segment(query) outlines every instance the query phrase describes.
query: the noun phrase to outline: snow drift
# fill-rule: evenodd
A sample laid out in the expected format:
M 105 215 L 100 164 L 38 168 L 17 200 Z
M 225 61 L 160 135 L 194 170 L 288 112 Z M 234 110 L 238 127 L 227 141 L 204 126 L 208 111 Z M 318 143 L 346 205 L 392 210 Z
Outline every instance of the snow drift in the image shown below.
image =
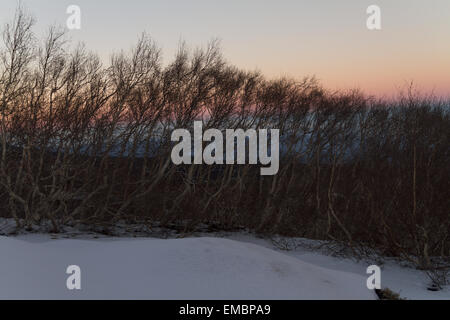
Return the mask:
M 310 264 L 276 251 L 253 244 L 219 238 L 191 238 L 166 240 L 154 239 L 117 239 L 79 240 L 72 239 L 52 240 L 43 236 L 28 236 L 19 238 L 0 237 L 0 299 L 376 299 L 376 294 L 366 288 L 366 278 L 359 275 L 326 269 Z M 81 290 L 67 290 L 66 285 L 66 268 L 70 265 L 78 265 L 81 269 Z

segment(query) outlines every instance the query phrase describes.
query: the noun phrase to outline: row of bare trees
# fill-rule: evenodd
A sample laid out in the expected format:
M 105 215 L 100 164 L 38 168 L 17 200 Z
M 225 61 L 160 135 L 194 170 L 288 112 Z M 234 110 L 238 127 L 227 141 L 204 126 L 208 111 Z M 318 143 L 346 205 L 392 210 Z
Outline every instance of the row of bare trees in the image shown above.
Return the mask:
M 289 79 L 267 80 L 258 73 L 239 70 L 224 61 L 214 41 L 206 49 L 191 51 L 182 45 L 171 64 L 161 64 L 160 51 L 148 36 L 143 35 L 132 52 L 113 55 L 109 66 L 103 66 L 98 57 L 81 46 L 69 50 L 63 33 L 52 27 L 41 44 L 32 33 L 33 20 L 19 9 L 13 22 L 4 28 L 0 59 L 0 145 L 0 203 L 2 216 L 14 218 L 19 228 L 50 220 L 55 232 L 65 224 L 79 222 L 93 224 L 123 221 L 158 222 L 164 225 L 178 223 L 189 229 L 201 223 L 217 225 L 221 228 L 246 227 L 269 234 L 282 234 L 343 241 L 351 247 L 370 246 L 387 255 L 410 257 L 423 267 L 429 266 L 434 255 L 450 256 L 450 165 L 450 132 L 449 103 L 418 95 L 411 89 L 394 101 L 383 101 L 367 97 L 357 91 L 343 92 L 327 92 L 311 77 L 298 82 Z M 193 120 L 203 120 L 203 129 L 280 129 L 281 145 L 280 171 L 274 176 L 260 176 L 258 167 L 253 165 L 173 165 L 170 156 L 172 145 L 170 135 L 175 128 L 193 128 Z

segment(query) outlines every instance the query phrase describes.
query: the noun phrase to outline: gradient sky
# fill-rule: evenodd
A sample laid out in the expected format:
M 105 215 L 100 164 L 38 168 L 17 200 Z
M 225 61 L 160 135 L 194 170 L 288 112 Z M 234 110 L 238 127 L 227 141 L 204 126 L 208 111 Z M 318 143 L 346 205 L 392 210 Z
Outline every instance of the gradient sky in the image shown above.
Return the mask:
M 409 81 L 414 81 L 422 91 L 434 90 L 437 95 L 450 96 L 450 0 L 280 0 L 276 1 L 258 0 L 127 0 L 22 0 L 23 5 L 38 19 L 37 32 L 42 32 L 51 24 L 65 25 L 67 17 L 66 8 L 72 4 L 80 6 L 82 13 L 82 29 L 68 32 L 75 41 L 84 41 L 89 49 L 98 53 L 106 60 L 112 52 L 130 48 L 142 31 L 147 31 L 162 49 L 166 62 L 172 57 L 180 41 L 184 40 L 191 46 L 202 46 L 213 38 L 219 38 L 226 58 L 231 63 L 248 70 L 259 70 L 270 77 L 289 76 L 299 78 L 308 75 L 315 75 L 327 88 L 337 89 L 357 87 L 370 94 L 390 95 Z M 367 7 L 373 4 L 380 6 L 382 14 L 382 31 L 369 31 L 366 27 Z M 12 18 L 18 0 L 0 0 L 0 20 L 1 26 Z

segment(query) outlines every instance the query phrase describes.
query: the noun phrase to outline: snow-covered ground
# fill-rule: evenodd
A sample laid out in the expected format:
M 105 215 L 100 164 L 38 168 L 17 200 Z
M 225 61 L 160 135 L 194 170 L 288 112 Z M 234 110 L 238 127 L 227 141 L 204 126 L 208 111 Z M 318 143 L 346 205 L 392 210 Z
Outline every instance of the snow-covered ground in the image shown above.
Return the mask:
M 219 238 L 149 239 L 109 239 L 85 240 L 71 239 L 53 240 L 45 236 L 28 235 L 17 238 L 0 237 L 0 298 L 5 299 L 15 298 L 36 299 L 91 299 L 95 298 L 110 299 L 376 299 L 375 293 L 366 287 L 366 279 L 358 274 L 327 269 L 303 261 L 297 258 L 251 243 Z M 81 291 L 69 291 L 66 287 L 66 268 L 70 265 L 78 265 L 81 269 Z
M 65 238 L 61 236 L 57 239 L 48 235 L 27 234 L 14 237 L 0 237 L 0 299 L 168 299 L 376 299 L 375 292 L 366 288 L 366 269 L 369 264 L 340 258 L 336 258 L 304 248 L 288 251 L 282 251 L 275 248 L 272 242 L 244 233 L 231 233 L 218 237 L 199 237 L 175 239 L 135 238 Z M 433 292 L 425 290 L 429 281 L 422 272 L 391 263 L 382 266 L 382 287 L 388 287 L 405 298 L 416 299 L 450 299 L 450 290 Z M 81 269 L 81 291 L 66 289 L 66 268 L 70 265 L 78 265 Z
M 450 287 L 447 287 L 440 291 L 430 291 L 427 289 L 431 283 L 430 279 L 423 271 L 410 267 L 405 263 L 401 264 L 396 260 L 383 259 L 382 263 L 377 262 L 357 261 L 354 259 L 335 257 L 328 255 L 306 247 L 313 247 L 317 246 L 316 241 L 305 239 L 290 239 L 280 238 L 289 242 L 297 243 L 296 248 L 288 251 L 282 250 L 285 254 L 314 265 L 338 271 L 342 271 L 363 276 L 367 280 L 367 266 L 375 264 L 379 264 L 381 271 L 381 282 L 382 288 L 388 288 L 394 292 L 399 294 L 401 298 L 411 300 L 450 300 Z M 247 234 L 234 234 L 228 238 L 253 243 L 270 248 L 274 248 L 274 244 L 268 240 L 255 238 L 254 236 Z

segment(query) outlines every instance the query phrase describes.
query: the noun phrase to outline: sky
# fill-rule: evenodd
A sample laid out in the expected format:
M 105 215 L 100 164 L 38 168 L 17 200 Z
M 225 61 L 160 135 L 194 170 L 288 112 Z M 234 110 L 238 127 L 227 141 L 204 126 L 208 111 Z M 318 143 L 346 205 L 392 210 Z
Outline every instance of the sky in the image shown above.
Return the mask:
M 210 39 L 219 38 L 226 61 L 246 70 L 258 70 L 270 78 L 316 76 L 324 86 L 332 90 L 358 88 L 369 94 L 381 96 L 391 96 L 409 82 L 413 81 L 419 90 L 446 97 L 450 97 L 450 0 L 276 0 L 127 0 L 22 0 L 23 5 L 37 18 L 36 32 L 41 34 L 52 24 L 64 26 L 69 16 L 66 12 L 68 5 L 78 5 L 81 10 L 81 29 L 67 31 L 74 42 L 84 42 L 89 49 L 97 53 L 107 62 L 111 53 L 130 48 L 142 32 L 146 31 L 162 49 L 164 58 L 167 62 L 173 57 L 180 42 L 185 41 L 190 47 L 205 46 Z M 366 11 L 371 4 L 381 8 L 381 30 L 369 30 L 365 24 L 369 16 Z M 0 0 L 0 26 L 12 19 L 18 0 Z

